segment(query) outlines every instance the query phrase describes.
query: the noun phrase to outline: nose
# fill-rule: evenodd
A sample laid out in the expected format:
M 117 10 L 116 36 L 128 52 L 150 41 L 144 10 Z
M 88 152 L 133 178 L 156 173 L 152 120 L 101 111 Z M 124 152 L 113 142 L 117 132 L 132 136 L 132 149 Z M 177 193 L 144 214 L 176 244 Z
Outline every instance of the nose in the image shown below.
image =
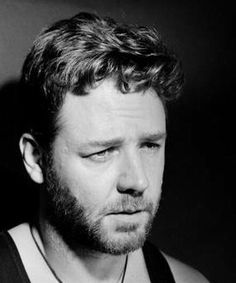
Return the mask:
M 135 195 L 139 195 L 141 194 L 148 188 L 149 184 L 144 168 L 144 165 L 141 158 L 139 154 L 135 154 L 125 154 L 120 165 L 121 166 L 119 178 L 117 186 L 117 190 L 121 193 L 127 193 Z

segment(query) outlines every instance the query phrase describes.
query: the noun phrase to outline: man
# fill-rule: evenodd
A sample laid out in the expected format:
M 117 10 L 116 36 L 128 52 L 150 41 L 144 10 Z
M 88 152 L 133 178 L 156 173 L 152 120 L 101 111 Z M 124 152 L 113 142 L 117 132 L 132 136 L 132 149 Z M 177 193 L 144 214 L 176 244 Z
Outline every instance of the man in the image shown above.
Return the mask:
M 193 269 L 169 257 L 145 241 L 160 201 L 164 162 L 164 156 L 166 133 L 166 101 L 177 97 L 182 87 L 183 76 L 180 64 L 175 55 L 169 52 L 154 29 L 121 24 L 107 18 L 103 18 L 87 13 L 81 13 L 70 19 L 57 22 L 39 35 L 25 61 L 22 73 L 22 98 L 25 109 L 25 128 L 20 140 L 20 147 L 25 167 L 30 177 L 40 188 L 40 202 L 37 220 L 29 224 L 25 223 L 1 234 L 0 247 L 1 254 L 0 275 L 1 282 L 155 282 L 208 282 L 203 276 Z

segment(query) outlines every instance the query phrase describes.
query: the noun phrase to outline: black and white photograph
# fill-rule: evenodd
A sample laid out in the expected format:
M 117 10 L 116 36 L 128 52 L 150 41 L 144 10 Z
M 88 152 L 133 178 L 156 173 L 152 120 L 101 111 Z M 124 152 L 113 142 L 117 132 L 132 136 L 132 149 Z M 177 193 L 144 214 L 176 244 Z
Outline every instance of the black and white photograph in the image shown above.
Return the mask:
M 0 0 L 0 110 L 1 132 L 0 146 L 2 154 L 0 161 L 0 283 L 214 283 L 236 283 L 236 239 L 235 172 L 236 167 L 235 134 L 235 40 L 233 19 L 234 9 L 232 3 L 212 1 L 130 0 Z

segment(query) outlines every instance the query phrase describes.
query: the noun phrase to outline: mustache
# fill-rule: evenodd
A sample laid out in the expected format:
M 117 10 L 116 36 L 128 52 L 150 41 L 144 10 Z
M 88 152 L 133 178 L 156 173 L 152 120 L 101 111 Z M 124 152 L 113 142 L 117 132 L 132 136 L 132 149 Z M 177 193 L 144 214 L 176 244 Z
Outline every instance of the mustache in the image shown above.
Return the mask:
M 123 213 L 125 212 L 130 213 L 140 211 L 145 211 L 151 214 L 153 214 L 154 210 L 154 204 L 151 200 L 147 200 L 142 197 L 137 197 L 125 196 L 112 203 L 107 204 L 102 210 L 100 214 L 104 215 L 113 214 Z

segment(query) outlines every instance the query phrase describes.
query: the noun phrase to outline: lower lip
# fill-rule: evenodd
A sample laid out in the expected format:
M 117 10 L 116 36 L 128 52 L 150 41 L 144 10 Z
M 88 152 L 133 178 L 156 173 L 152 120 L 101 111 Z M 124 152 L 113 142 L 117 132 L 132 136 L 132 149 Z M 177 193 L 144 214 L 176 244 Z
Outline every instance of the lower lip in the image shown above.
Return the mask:
M 111 214 L 109 216 L 125 221 L 133 221 L 138 220 L 143 217 L 147 216 L 147 212 L 143 211 L 139 211 L 141 212 L 136 212 L 131 214 L 127 213 L 123 213 Z

